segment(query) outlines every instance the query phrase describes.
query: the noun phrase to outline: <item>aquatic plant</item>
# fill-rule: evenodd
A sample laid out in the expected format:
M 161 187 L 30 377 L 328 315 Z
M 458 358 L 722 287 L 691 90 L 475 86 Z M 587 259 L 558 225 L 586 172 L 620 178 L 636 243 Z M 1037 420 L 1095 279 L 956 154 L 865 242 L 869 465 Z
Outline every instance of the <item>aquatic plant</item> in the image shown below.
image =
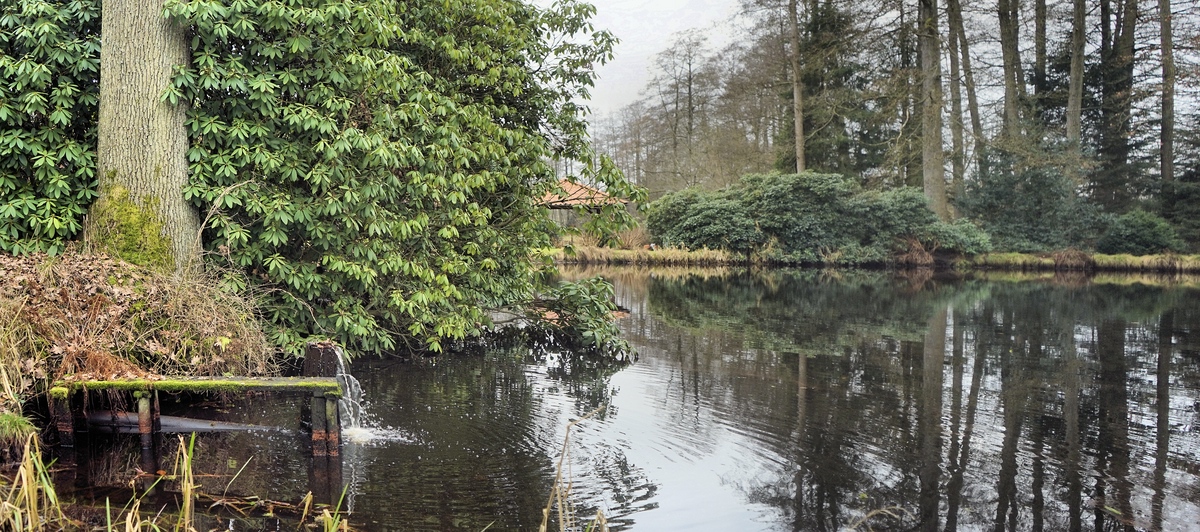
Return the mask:
M 539 528 L 539 532 L 547 532 L 552 512 L 557 508 L 559 531 L 576 530 L 576 518 L 573 507 L 568 500 L 571 486 L 570 480 L 564 477 L 564 463 L 568 455 L 572 429 L 578 424 L 591 418 L 605 410 L 608 405 L 602 405 L 582 417 L 571 422 L 567 425 L 562 446 L 556 468 L 556 476 L 546 506 L 543 510 L 543 518 Z M 596 516 L 587 529 L 607 532 L 607 522 L 602 513 L 598 511 Z
M 14 532 L 37 531 L 58 527 L 65 527 L 67 520 L 61 509 L 61 505 L 49 474 L 48 468 L 42 459 L 39 445 L 36 436 L 31 434 L 26 438 L 22 458 L 14 476 L 4 492 L 4 498 L 0 503 L 0 528 Z

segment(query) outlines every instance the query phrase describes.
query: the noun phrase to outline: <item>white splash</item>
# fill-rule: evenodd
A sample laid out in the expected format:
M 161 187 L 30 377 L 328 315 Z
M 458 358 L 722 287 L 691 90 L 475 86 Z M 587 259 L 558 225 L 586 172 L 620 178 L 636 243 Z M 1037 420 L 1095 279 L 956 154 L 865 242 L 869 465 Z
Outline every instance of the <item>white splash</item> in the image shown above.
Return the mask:
M 414 442 L 413 438 L 401 431 L 392 428 L 369 426 L 367 413 L 361 383 L 346 369 L 344 352 L 338 347 L 338 367 L 336 377 L 343 391 L 343 395 L 339 403 L 339 415 L 342 424 L 341 437 L 343 442 L 361 445 L 373 442 Z
M 343 350 L 338 346 L 338 365 L 336 377 L 344 393 L 339 403 L 339 412 L 343 427 L 343 436 L 350 429 L 359 428 L 363 420 L 362 391 L 360 383 L 354 376 L 350 374 L 345 365 L 345 355 Z

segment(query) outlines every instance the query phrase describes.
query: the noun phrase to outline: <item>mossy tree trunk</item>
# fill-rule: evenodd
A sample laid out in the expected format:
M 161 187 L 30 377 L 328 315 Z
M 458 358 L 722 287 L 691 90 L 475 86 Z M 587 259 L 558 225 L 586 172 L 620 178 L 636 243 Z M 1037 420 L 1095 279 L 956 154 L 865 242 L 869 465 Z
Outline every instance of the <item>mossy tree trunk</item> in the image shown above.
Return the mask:
M 162 101 L 161 95 L 170 84 L 174 66 L 188 62 L 188 49 L 183 29 L 167 21 L 158 0 L 107 0 L 103 3 L 100 96 L 98 135 L 98 172 L 102 197 L 91 209 L 85 231 L 89 241 L 128 260 L 130 254 L 138 255 L 132 262 L 180 270 L 194 264 L 199 252 L 198 234 L 201 222 L 197 211 L 185 201 L 182 192 L 188 180 L 186 117 L 186 108 Z

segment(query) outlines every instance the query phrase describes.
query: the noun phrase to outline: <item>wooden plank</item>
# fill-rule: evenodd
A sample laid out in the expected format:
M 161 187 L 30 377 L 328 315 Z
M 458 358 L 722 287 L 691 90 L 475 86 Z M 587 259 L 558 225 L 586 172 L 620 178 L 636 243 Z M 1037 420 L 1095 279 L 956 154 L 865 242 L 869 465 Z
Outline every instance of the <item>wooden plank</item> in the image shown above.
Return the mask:
M 155 390 L 167 392 L 229 392 L 268 391 L 305 393 L 328 398 L 340 398 L 342 393 L 335 377 L 278 377 L 256 378 L 194 377 L 182 378 L 91 380 L 73 380 L 56 382 L 55 387 L 77 390 L 84 389 L 91 391 L 111 390 L 124 391 L 144 391 Z

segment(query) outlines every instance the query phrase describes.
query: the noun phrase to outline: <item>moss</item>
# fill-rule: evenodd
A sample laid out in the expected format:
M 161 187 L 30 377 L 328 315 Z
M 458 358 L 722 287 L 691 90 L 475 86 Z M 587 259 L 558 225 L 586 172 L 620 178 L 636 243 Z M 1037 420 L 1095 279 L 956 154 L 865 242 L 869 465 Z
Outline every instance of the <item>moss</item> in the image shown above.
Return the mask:
M 164 223 L 156 212 L 157 198 L 132 198 L 129 189 L 114 185 L 105 188 L 90 212 L 92 230 L 88 236 L 92 245 L 127 262 L 160 271 L 172 271 L 175 267 L 171 240 L 164 232 Z
M 67 399 L 70 393 L 70 389 L 66 387 L 60 386 L 55 386 L 49 390 L 49 396 L 54 399 L 61 400 Z
M 134 391 L 157 390 L 167 392 L 192 392 L 196 393 L 219 392 L 236 393 L 250 391 L 271 391 L 305 393 L 337 399 L 343 395 L 335 378 L 316 378 L 282 377 L 280 378 L 185 378 L 154 380 L 144 379 L 101 381 L 81 381 L 62 383 L 60 385 L 75 388 L 85 388 L 90 391 L 112 390 L 117 391 Z

